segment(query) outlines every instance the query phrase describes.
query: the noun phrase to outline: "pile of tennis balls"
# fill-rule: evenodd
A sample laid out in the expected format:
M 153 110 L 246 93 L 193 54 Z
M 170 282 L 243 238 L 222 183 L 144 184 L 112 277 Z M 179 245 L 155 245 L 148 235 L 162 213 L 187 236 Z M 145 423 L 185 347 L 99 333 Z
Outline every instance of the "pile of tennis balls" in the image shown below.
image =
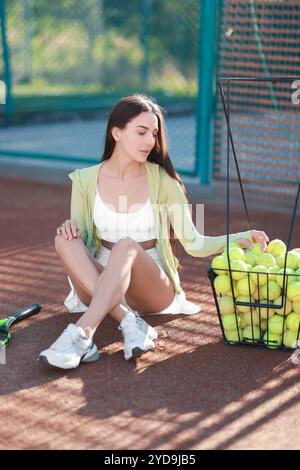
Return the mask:
M 229 343 L 244 342 L 255 343 L 258 339 L 269 348 L 274 349 L 283 345 L 289 348 L 296 348 L 297 344 L 300 321 L 300 248 L 291 249 L 287 255 L 286 269 L 284 274 L 284 267 L 286 252 L 286 246 L 283 241 L 277 239 L 270 241 L 265 252 L 261 250 L 260 244 L 254 243 L 250 249 L 244 249 L 236 242 L 230 240 L 228 249 L 232 279 L 232 286 L 228 266 L 227 246 L 222 253 L 212 260 L 211 268 L 217 275 L 214 280 L 214 286 L 216 293 L 223 326 L 226 338 Z M 283 305 L 282 309 L 239 305 L 234 305 L 233 295 L 236 301 L 262 304 Z

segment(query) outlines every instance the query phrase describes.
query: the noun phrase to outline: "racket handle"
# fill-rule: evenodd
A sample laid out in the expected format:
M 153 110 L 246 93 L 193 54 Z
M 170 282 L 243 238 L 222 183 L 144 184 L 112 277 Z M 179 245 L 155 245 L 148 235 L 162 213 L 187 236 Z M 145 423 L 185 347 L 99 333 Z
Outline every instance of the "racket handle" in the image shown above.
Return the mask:
M 18 312 L 16 312 L 11 316 L 15 318 L 14 323 L 16 323 L 24 319 L 36 314 L 41 310 L 41 306 L 37 303 L 33 303 L 32 305 Z

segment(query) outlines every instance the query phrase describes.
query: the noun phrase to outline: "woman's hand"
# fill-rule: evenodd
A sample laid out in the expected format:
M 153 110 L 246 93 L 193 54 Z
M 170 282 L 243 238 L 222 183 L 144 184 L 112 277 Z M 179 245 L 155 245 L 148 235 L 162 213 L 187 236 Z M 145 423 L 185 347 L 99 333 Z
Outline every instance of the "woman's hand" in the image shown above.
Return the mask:
M 251 233 L 251 237 L 254 243 L 258 243 L 261 247 L 262 251 L 266 251 L 267 249 L 267 243 L 269 240 L 268 236 L 263 231 L 251 230 L 250 233 Z M 251 248 L 252 244 L 248 239 L 244 238 L 240 238 L 236 240 L 242 247 L 247 249 Z
M 81 229 L 77 227 L 77 223 L 74 219 L 72 220 L 68 219 L 60 225 L 56 230 L 57 235 L 61 235 L 64 239 L 68 240 L 72 240 L 74 238 L 78 238 L 82 235 L 82 231 Z

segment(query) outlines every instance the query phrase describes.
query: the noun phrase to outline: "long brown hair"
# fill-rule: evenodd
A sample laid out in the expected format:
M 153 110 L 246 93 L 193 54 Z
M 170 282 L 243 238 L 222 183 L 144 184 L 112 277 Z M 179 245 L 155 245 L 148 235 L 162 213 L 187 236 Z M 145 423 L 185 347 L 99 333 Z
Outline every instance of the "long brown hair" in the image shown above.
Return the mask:
M 181 180 L 179 175 L 174 168 L 169 156 L 165 122 L 164 117 L 165 109 L 158 105 L 154 99 L 142 94 L 135 94 L 121 99 L 113 108 L 109 116 L 106 130 L 104 151 L 101 157 L 101 162 L 109 159 L 114 151 L 115 141 L 111 131 L 113 127 L 124 129 L 129 121 L 136 117 L 143 112 L 150 112 L 156 115 L 158 122 L 158 134 L 153 148 L 147 159 L 148 161 L 157 163 L 164 168 L 169 175 L 180 183 L 188 200 L 187 190 Z M 176 241 L 173 229 L 171 226 L 170 231 L 170 242 L 173 253 L 175 254 L 176 246 Z

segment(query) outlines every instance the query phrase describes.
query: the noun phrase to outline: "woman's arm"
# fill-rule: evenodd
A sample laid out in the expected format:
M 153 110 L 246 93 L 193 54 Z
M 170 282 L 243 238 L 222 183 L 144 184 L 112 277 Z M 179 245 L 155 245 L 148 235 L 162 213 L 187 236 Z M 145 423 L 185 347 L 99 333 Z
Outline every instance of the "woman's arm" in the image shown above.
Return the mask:
M 168 175 L 165 179 L 164 198 L 166 202 L 167 213 L 176 236 L 183 246 L 186 252 L 195 257 L 203 257 L 219 253 L 224 249 L 227 242 L 227 235 L 217 236 L 206 236 L 199 233 L 193 223 L 187 200 L 182 187 L 178 181 Z M 262 234 L 264 232 L 250 231 L 246 231 L 228 235 L 230 241 L 241 240 L 245 246 L 252 244 L 255 240 L 252 235 L 256 233 Z

